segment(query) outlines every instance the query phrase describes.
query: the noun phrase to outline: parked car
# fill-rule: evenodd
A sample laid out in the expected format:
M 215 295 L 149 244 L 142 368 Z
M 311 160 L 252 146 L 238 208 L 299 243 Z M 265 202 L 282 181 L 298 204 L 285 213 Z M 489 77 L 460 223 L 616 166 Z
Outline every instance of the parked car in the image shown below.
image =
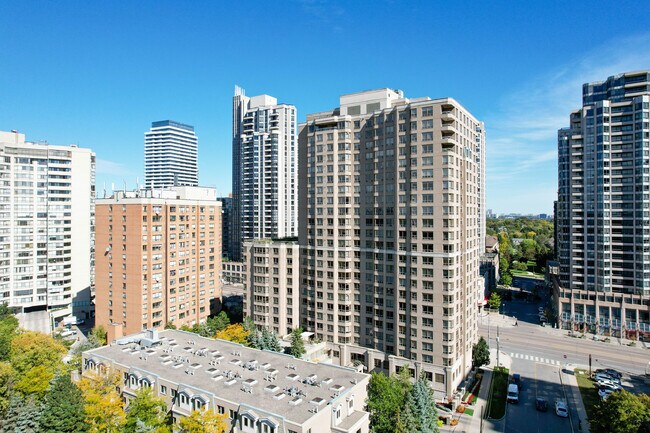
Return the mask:
M 618 377 L 609 374 L 604 371 L 599 371 L 594 374 L 594 379 L 598 380 L 600 378 L 608 379 L 613 380 L 618 380 Z
M 563 400 L 556 400 L 555 405 L 555 409 L 556 415 L 560 416 L 561 417 L 568 417 L 568 410 L 566 402 Z
M 599 397 L 603 400 L 606 400 L 609 395 L 617 391 L 609 389 L 600 389 L 598 392 Z
M 518 399 L 519 391 L 518 386 L 515 384 L 510 384 L 508 385 L 507 394 L 507 402 L 512 403 L 518 403 Z
M 613 384 L 607 383 L 598 382 L 597 381 L 596 386 L 599 390 L 606 390 L 617 391 L 621 389 L 621 386 L 617 384 Z
M 598 383 L 609 383 L 613 384 L 620 385 L 620 379 L 617 379 L 607 375 L 601 374 L 597 374 L 594 378 L 594 380 Z
M 535 405 L 537 410 L 542 412 L 546 412 L 548 409 L 548 402 L 545 398 L 537 397 Z
M 620 380 L 622 376 L 621 373 L 613 369 L 600 369 L 595 371 L 596 375 L 600 374 L 604 374 L 611 377 L 615 379 L 619 379 Z
M 521 378 L 521 375 L 517 373 L 516 373 L 512 375 L 512 383 L 516 384 L 519 390 L 521 390 L 523 386 Z

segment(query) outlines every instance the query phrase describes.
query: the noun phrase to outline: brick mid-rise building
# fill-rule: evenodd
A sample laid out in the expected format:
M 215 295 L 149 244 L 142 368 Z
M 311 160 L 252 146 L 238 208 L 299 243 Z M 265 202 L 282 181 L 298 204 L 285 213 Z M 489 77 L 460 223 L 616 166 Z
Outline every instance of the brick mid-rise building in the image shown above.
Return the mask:
M 211 313 L 218 311 L 221 294 L 221 203 L 217 201 L 215 189 L 192 187 L 175 187 L 164 190 L 143 190 L 131 192 L 117 192 L 110 198 L 98 199 L 96 211 L 96 242 L 98 250 L 96 264 L 96 324 L 108 327 L 113 324 L 121 324 L 123 332 L 128 334 L 147 329 L 162 329 L 166 323 L 172 323 L 179 327 L 204 322 Z

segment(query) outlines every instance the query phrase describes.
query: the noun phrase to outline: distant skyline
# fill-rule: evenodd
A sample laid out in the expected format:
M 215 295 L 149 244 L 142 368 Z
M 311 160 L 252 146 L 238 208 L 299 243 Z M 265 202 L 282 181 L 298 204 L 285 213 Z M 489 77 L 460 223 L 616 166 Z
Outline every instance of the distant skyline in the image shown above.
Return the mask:
M 199 140 L 199 184 L 217 187 L 219 197 L 231 193 L 231 159 L 232 97 L 235 84 L 244 87 L 249 95 L 269 94 L 297 107 L 299 123 L 309 114 L 338 106 L 336 95 L 383 87 L 402 89 L 406 96 L 454 97 L 487 126 L 487 207 L 498 213 L 551 213 L 557 187 L 557 129 L 568 125 L 570 111 L 581 106 L 581 87 L 584 82 L 604 80 L 610 75 L 633 70 L 650 69 L 650 34 L 645 17 L 650 11 L 650 3 L 634 1 L 604 2 L 427 2 L 294 0 L 280 3 L 255 2 L 163 1 L 154 2 L 3 2 L 0 6 L 0 130 L 18 129 L 29 139 L 90 147 L 97 155 L 97 192 L 114 183 L 117 189 L 144 184 L 144 134 L 154 120 L 171 119 L 193 125 Z

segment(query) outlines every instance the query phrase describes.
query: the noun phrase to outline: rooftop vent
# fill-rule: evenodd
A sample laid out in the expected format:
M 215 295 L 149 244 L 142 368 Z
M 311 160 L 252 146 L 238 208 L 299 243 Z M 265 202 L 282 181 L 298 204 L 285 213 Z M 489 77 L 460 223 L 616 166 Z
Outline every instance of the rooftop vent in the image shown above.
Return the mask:
M 316 374 L 312 374 L 308 376 L 303 380 L 303 383 L 310 385 L 316 385 L 317 381 L 317 376 Z
M 322 384 L 330 384 L 332 381 L 332 379 L 330 378 L 326 378 L 321 381 Z
M 271 366 L 271 364 L 267 362 L 262 364 L 261 363 L 261 368 L 265 370 L 269 369 Z
M 224 382 L 225 385 L 230 386 L 234 384 L 235 382 L 236 384 L 236 379 L 231 379 Z
M 298 380 L 300 376 L 298 374 L 292 373 L 290 374 L 285 377 L 289 380 L 294 381 Z
M 299 397 L 295 397 L 289 401 L 289 405 L 294 406 L 295 406 L 299 405 L 302 401 L 303 400 Z
M 241 365 L 242 363 L 242 361 L 237 358 L 235 358 L 231 360 L 230 363 L 237 365 Z
M 281 399 L 285 398 L 285 394 L 283 393 L 278 393 L 276 394 L 275 394 L 273 398 L 277 400 L 281 400 Z
M 270 384 L 271 385 L 267 385 L 264 389 L 268 392 L 275 392 L 279 391 L 280 388 L 276 385 Z
M 220 374 L 218 374 L 214 376 L 213 375 L 212 380 L 217 381 L 223 380 L 224 376 Z

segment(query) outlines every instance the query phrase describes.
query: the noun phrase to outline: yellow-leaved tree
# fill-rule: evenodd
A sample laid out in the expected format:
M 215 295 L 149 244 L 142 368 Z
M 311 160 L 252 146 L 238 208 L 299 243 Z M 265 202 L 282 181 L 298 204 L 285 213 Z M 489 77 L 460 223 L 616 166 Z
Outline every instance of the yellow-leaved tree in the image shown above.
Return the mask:
M 234 325 L 229 325 L 224 329 L 216 333 L 215 337 L 248 346 L 249 344 L 247 337 L 249 336 L 250 332 L 245 329 L 241 324 L 232 324 Z
M 119 373 L 109 371 L 104 375 L 88 372 L 87 371 L 77 385 L 81 390 L 85 400 L 86 422 L 89 426 L 89 433 L 118 433 L 122 432 L 126 421 L 126 416 L 121 397 L 117 390 L 120 383 Z
M 228 427 L 225 414 L 218 414 L 211 410 L 207 409 L 202 411 L 196 410 L 192 412 L 190 416 L 182 418 L 179 422 L 179 433 L 224 433 L 227 431 Z

